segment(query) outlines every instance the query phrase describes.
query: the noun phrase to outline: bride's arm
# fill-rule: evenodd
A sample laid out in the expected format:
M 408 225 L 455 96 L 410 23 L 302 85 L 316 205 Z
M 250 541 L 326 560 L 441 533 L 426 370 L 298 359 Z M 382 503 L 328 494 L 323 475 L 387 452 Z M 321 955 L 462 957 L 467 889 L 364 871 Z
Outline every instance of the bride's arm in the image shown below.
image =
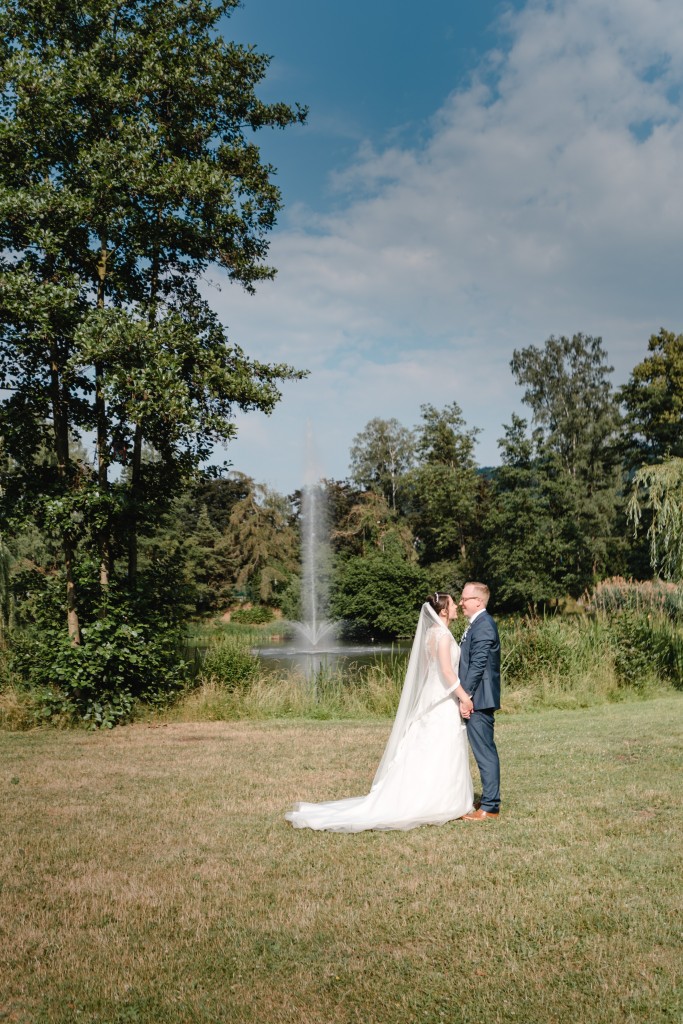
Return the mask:
M 437 652 L 440 675 L 448 688 L 448 692 L 454 692 L 460 702 L 462 714 L 468 718 L 473 709 L 473 703 L 469 696 L 460 683 L 453 669 L 450 656 L 452 639 L 446 633 L 439 639 Z

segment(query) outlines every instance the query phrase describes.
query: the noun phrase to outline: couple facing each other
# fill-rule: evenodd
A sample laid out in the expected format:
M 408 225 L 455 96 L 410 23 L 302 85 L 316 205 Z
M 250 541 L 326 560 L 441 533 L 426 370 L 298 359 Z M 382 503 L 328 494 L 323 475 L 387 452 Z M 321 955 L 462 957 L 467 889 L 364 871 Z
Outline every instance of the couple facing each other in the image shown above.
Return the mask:
M 500 706 L 500 644 L 496 623 L 486 610 L 490 591 L 485 584 L 470 582 L 464 586 L 459 604 L 469 622 L 459 646 L 450 632 L 449 624 L 458 617 L 458 606 L 449 594 L 434 593 L 422 606 L 395 720 L 371 788 L 368 795 L 320 803 L 299 803 L 285 816 L 295 827 L 345 832 L 370 830 L 408 829 L 425 824 L 441 824 L 460 817 L 470 821 L 483 821 L 498 816 L 500 800 L 500 766 L 494 738 L 494 713 Z M 481 804 L 474 810 L 473 787 L 468 758 L 468 739 L 479 769 L 482 785 Z

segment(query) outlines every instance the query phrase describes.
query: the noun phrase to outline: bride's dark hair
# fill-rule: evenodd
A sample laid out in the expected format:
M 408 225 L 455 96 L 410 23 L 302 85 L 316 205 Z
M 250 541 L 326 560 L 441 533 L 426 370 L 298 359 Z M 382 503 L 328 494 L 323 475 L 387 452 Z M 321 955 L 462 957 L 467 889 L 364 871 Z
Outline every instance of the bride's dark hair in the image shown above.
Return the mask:
M 438 616 L 448 605 L 449 594 L 445 593 L 434 592 L 427 599 L 427 601 Z

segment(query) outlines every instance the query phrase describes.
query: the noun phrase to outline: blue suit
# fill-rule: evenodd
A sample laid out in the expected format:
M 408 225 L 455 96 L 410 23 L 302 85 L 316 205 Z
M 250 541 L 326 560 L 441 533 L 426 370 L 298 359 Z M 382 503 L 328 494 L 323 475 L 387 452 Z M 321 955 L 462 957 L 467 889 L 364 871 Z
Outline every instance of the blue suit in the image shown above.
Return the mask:
M 473 701 L 474 711 L 466 723 L 468 738 L 481 775 L 482 787 L 481 808 L 497 814 L 500 803 L 500 765 L 494 738 L 494 713 L 500 706 L 500 642 L 496 623 L 485 609 L 478 614 L 467 630 L 461 643 L 459 673 L 460 682 Z

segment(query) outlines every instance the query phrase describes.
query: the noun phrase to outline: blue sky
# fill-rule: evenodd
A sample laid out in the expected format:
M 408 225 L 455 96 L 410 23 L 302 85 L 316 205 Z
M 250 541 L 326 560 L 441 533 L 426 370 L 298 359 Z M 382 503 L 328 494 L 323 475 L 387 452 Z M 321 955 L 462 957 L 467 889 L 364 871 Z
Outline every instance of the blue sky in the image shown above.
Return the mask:
M 352 0 L 345 4 L 313 0 L 244 0 L 244 5 L 225 22 L 225 34 L 237 42 L 255 45 L 258 51 L 273 56 L 269 74 L 258 94 L 265 100 L 296 100 L 310 106 L 309 124 L 303 131 L 292 130 L 259 137 L 264 151 L 278 169 L 278 180 L 288 203 L 304 201 L 324 210 L 337 199 L 329 181 L 331 173 L 352 162 L 359 146 L 369 139 L 381 144 L 400 138 L 416 142 L 425 131 L 426 122 L 458 83 L 480 64 L 481 54 L 498 41 L 497 15 L 505 9 L 495 0 L 427 0 L 419 10 L 413 0 Z
M 307 423 L 315 434 L 319 474 L 339 479 L 348 474 L 348 451 L 355 435 L 376 415 L 416 426 L 422 404 L 459 403 L 468 423 L 481 429 L 476 455 L 481 465 L 498 463 L 497 441 L 513 411 L 524 411 L 509 366 L 513 349 L 578 331 L 603 337 L 619 385 L 646 353 L 648 337 L 662 326 L 683 332 L 681 272 L 683 252 L 683 18 L 679 0 L 564 0 L 500 3 L 489 0 L 367 0 L 333 4 L 318 0 L 249 0 L 225 22 L 225 34 L 274 56 L 261 97 L 309 105 L 309 125 L 256 136 L 265 158 L 276 165 L 285 206 L 271 240 L 270 258 L 278 277 L 250 296 L 214 277 L 208 296 L 236 341 L 253 357 L 309 368 L 309 379 L 286 387 L 282 403 L 270 418 L 253 413 L 238 419 L 239 437 L 224 453 L 234 468 L 287 493 L 303 481 Z

